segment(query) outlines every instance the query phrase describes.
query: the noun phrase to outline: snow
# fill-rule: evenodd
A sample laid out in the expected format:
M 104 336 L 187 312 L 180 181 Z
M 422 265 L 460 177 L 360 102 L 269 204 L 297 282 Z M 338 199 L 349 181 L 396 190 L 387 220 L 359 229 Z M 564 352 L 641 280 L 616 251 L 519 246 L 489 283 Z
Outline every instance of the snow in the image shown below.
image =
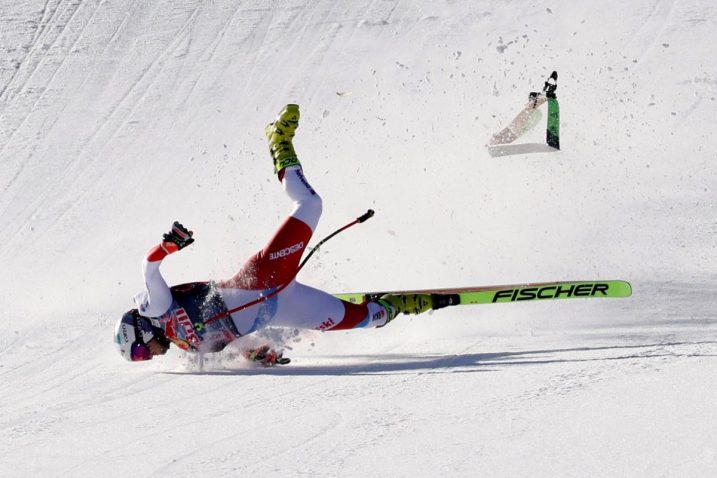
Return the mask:
M 2 476 L 379 476 L 712 476 L 717 468 L 717 416 L 711 411 L 717 397 L 717 322 L 714 313 L 717 181 L 714 110 L 717 93 L 714 33 L 717 11 L 711 1 L 556 2 L 542 1 L 219 1 L 5 0 L 0 15 L 0 238 L 0 309 L 0 467 Z M 163 271 L 171 283 L 227 277 L 266 241 L 290 207 L 272 173 L 262 128 L 289 101 L 301 104 L 302 120 L 295 143 L 309 180 L 325 199 L 318 239 L 373 207 L 377 216 L 326 244 L 300 275 L 303 282 L 332 291 L 447 287 L 560 280 L 621 279 L 632 281 L 634 294 L 630 299 L 567 301 L 450 308 L 415 317 L 401 317 L 384 329 L 333 333 L 269 331 L 294 360 L 289 367 L 254 369 L 237 357 L 238 346 L 200 364 L 178 351 L 144 364 L 126 364 L 112 345 L 113 325 L 141 287 L 140 260 L 176 218 L 195 230 L 197 243 L 164 262 Z M 483 144 L 509 122 L 552 70 L 558 70 L 562 151 L 490 157 Z M 522 141 L 541 142 L 545 131 L 538 127 Z

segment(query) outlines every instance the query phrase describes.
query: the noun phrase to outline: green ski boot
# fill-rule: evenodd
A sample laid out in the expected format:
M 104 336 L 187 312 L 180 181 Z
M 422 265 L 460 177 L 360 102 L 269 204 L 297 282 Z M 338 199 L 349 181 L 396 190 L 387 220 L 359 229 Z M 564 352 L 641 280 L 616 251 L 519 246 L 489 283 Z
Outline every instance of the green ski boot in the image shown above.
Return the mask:
M 269 141 L 270 152 L 274 162 L 274 167 L 276 175 L 287 166 L 301 165 L 294 150 L 292 139 L 299 124 L 300 113 L 299 112 L 299 106 L 294 104 L 288 104 L 282 110 L 275 121 L 266 126 L 265 133 Z
M 387 323 L 394 319 L 400 313 L 411 315 L 426 312 L 432 308 L 431 294 L 386 294 L 377 301 L 387 309 L 389 317 Z

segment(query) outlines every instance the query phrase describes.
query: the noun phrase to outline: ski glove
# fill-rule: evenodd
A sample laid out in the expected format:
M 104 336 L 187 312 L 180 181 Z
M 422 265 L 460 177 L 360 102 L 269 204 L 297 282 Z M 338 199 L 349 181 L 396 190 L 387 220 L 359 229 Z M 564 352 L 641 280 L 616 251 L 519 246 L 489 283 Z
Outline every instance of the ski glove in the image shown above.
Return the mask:
M 283 352 L 277 352 L 268 345 L 263 345 L 261 346 L 247 350 L 243 354 L 245 358 L 251 361 L 257 362 L 266 368 L 277 364 L 287 364 L 291 360 L 283 357 Z
M 163 235 L 162 248 L 169 254 L 182 249 L 194 242 L 193 235 L 193 231 L 190 231 L 177 221 L 175 221 L 170 232 Z

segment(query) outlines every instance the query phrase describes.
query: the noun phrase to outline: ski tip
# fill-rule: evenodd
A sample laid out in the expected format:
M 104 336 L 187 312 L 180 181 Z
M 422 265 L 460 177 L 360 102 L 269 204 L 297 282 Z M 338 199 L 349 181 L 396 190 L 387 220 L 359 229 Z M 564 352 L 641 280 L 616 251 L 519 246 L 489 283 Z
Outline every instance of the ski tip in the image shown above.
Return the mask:
M 605 283 L 609 285 L 609 297 L 613 297 L 624 298 L 632 296 L 632 288 L 631 284 L 627 281 L 623 280 L 612 280 L 610 281 L 605 281 Z
M 632 296 L 632 292 L 633 290 L 631 285 L 630 282 L 626 281 L 622 281 L 625 297 L 629 297 Z

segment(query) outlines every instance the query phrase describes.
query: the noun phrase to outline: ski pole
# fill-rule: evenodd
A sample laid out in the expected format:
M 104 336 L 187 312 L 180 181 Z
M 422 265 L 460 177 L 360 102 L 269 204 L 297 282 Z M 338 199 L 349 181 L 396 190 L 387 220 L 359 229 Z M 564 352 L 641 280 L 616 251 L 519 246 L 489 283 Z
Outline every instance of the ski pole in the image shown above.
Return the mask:
M 314 253 L 319 250 L 320 246 L 338 234 L 355 225 L 366 221 L 374 215 L 374 211 L 370 209 L 365 213 L 353 221 L 338 229 L 320 241 L 300 264 L 290 279 L 266 296 L 261 296 L 256 299 L 234 308 L 220 313 L 204 321 L 205 326 L 219 319 L 229 316 L 233 313 L 240 311 L 261 303 L 275 296 L 291 283 Z

